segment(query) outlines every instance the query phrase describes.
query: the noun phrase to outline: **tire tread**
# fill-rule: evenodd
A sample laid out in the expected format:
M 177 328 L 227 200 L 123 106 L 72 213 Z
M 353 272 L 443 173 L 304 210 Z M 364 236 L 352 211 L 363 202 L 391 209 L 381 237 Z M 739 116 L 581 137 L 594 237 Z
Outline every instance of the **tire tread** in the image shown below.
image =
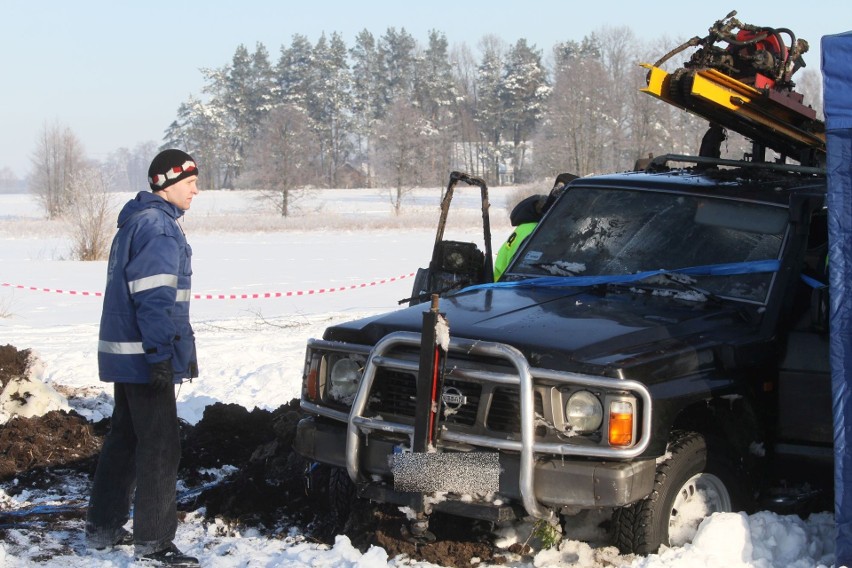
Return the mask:
M 650 554 L 656 552 L 660 545 L 658 535 L 654 535 L 653 523 L 654 515 L 660 496 L 660 491 L 669 477 L 674 461 L 673 459 L 667 459 L 657 464 L 653 489 L 647 497 L 631 505 L 616 509 L 613 513 L 612 521 L 615 544 L 622 553 Z M 673 457 L 686 451 L 692 446 L 705 444 L 703 436 L 697 432 L 679 431 L 672 432 L 667 450 Z

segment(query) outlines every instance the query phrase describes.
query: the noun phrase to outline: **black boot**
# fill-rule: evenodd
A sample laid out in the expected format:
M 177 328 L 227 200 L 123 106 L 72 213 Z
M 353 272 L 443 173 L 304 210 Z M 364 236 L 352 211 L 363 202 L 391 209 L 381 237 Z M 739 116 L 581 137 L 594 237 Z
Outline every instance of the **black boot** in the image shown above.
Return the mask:
M 157 562 L 164 566 L 181 567 L 192 567 L 199 566 L 199 562 L 196 558 L 185 555 L 171 542 L 167 547 L 161 550 L 142 556 L 140 560 L 152 562 Z
M 134 542 L 132 533 L 127 532 L 126 530 L 122 529 L 120 534 L 115 540 L 112 547 L 121 546 L 126 546 L 133 545 Z M 106 550 L 111 547 L 105 546 L 95 547 L 95 550 L 100 551 Z

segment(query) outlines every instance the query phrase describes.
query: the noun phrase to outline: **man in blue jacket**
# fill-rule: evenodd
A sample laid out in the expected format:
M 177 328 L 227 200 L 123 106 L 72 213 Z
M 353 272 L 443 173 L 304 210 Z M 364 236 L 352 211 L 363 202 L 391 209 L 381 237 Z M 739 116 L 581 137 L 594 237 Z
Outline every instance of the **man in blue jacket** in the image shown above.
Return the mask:
M 152 161 L 148 174 L 151 192 L 140 192 L 122 208 L 118 218 L 118 231 L 112 243 L 99 334 L 98 357 L 100 381 L 113 383 L 115 403 L 109 432 L 104 441 L 94 479 L 86 523 L 87 544 L 90 548 L 101 549 L 133 542 L 137 556 L 172 566 L 196 566 L 198 560 L 185 555 L 172 543 L 177 529 L 176 482 L 181 451 L 174 385 L 198 376 L 195 340 L 188 313 L 191 293 L 191 249 L 178 222 L 197 194 L 198 169 L 194 159 L 183 151 L 171 149 L 159 153 Z M 132 537 L 123 527 L 128 519 L 132 500 L 134 513 Z

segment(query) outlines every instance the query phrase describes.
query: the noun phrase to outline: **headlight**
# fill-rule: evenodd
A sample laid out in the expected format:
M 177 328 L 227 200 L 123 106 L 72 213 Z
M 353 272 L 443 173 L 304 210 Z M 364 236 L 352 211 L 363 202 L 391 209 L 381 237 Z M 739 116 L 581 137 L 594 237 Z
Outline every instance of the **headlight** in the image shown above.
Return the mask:
M 589 391 L 582 390 L 574 393 L 568 399 L 565 410 L 565 417 L 567 423 L 575 433 L 584 434 L 596 431 L 601 426 L 603 418 L 602 404 L 597 397 Z
M 336 360 L 332 364 L 329 379 L 329 387 L 328 394 L 331 399 L 349 404 L 352 403 L 357 392 L 363 369 L 363 363 L 348 357 L 344 357 Z

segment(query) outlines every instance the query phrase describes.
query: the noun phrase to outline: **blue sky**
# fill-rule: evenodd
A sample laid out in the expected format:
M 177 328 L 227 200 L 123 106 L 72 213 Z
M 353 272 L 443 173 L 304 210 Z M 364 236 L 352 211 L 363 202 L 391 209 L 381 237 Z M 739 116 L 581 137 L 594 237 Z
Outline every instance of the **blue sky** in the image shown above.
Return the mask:
M 350 47 L 359 31 L 366 29 L 379 38 L 389 27 L 404 28 L 424 45 L 430 29 L 444 32 L 451 44 L 465 42 L 474 50 L 482 37 L 491 33 L 511 43 L 522 37 L 546 52 L 558 41 L 575 40 L 606 27 L 628 26 L 641 40 L 680 39 L 705 35 L 709 26 L 735 8 L 741 21 L 756 25 L 790 28 L 797 36 L 809 40 L 812 51 L 804 57 L 810 69 L 819 69 L 819 44 L 821 36 L 852 30 L 852 3 L 742 0 L 724 6 L 713 3 L 623 0 L 573 1 L 429 0 L 425 2 L 308 0 L 300 2 L 242 0 L 191 2 L 160 0 L 128 1 L 0 0 L 2 101 L 0 108 L 0 168 L 9 167 L 19 176 L 27 175 L 36 138 L 46 123 L 57 121 L 73 129 L 90 157 L 101 159 L 120 146 L 131 148 L 144 141 L 160 142 L 165 128 L 175 117 L 178 106 L 191 95 L 200 95 L 203 82 L 199 69 L 224 67 L 241 43 L 252 51 L 259 41 L 265 45 L 274 64 L 282 45 L 287 46 L 297 32 L 314 41 L 323 33 L 339 32 Z

